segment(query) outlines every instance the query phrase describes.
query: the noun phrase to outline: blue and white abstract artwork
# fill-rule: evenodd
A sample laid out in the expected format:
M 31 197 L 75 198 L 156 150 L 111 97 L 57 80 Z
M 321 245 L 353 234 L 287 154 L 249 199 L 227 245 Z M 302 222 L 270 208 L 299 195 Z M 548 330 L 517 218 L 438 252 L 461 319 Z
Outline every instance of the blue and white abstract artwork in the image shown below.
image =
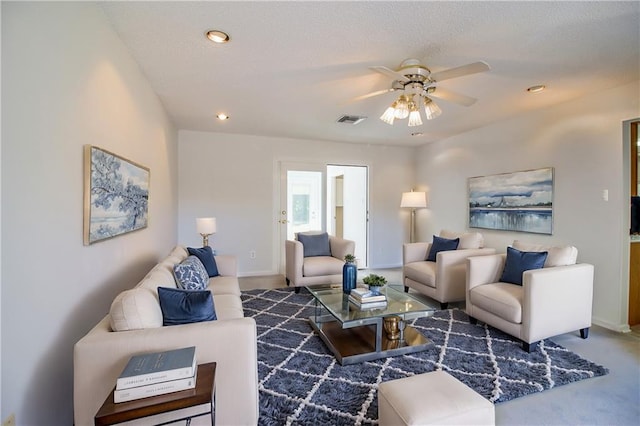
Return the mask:
M 469 178 L 469 227 L 546 234 L 552 234 L 553 220 L 553 168 L 543 168 L 541 169 Z
M 96 147 L 88 145 L 85 148 L 85 195 L 84 241 L 85 245 L 147 227 L 148 219 L 148 207 L 150 172 L 148 168 L 134 163 L 117 155 Z

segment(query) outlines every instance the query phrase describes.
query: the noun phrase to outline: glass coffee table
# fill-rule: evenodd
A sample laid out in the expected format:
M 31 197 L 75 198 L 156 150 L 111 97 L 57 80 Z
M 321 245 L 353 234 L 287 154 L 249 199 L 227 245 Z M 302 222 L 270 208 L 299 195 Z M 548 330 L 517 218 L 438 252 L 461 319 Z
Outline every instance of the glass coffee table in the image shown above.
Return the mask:
M 414 328 L 405 324 L 409 320 L 430 315 L 437 310 L 435 304 L 431 306 L 402 291 L 402 287 L 386 286 L 380 291 L 387 296 L 387 307 L 361 310 L 348 301 L 348 295 L 343 293 L 341 285 L 306 287 L 315 300 L 315 313 L 309 320 L 311 325 L 334 355 L 341 365 L 345 365 L 422 351 L 432 343 Z

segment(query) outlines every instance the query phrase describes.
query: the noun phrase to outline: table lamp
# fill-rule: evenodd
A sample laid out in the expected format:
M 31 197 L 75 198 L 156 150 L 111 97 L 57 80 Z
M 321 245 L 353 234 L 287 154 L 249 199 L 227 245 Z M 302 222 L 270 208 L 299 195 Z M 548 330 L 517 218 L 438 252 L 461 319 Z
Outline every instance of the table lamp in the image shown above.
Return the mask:
M 203 237 L 203 247 L 209 246 L 208 237 L 216 232 L 216 218 L 197 218 L 196 221 L 197 228 L 197 232 Z

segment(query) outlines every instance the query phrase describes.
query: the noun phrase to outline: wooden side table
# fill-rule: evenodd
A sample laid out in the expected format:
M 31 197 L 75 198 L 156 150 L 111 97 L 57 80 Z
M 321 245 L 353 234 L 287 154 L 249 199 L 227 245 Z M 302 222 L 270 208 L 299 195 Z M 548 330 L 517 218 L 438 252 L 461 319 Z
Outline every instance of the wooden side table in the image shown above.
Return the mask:
M 209 403 L 209 411 L 196 415 L 211 414 L 211 424 L 214 425 L 214 391 L 216 362 L 198 365 L 196 381 L 196 388 L 142 399 L 114 404 L 113 390 L 108 396 L 96 415 L 94 420 L 96 426 L 111 425 L 184 409 Z M 186 420 L 186 424 L 190 424 L 190 415 L 182 418 L 172 419 L 171 422 Z

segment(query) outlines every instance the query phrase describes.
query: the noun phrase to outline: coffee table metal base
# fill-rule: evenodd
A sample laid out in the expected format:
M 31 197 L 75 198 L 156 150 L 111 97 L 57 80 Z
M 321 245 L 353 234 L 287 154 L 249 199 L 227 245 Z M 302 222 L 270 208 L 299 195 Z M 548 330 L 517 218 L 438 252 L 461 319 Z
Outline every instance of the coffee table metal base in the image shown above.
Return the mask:
M 380 331 L 381 324 L 366 325 L 343 329 L 338 321 L 316 322 L 313 316 L 309 320 L 312 327 L 318 334 L 326 345 L 332 352 L 341 365 L 346 365 L 417 352 L 427 349 L 431 342 L 413 327 L 407 325 L 404 331 L 404 340 L 389 340 L 384 332 Z

